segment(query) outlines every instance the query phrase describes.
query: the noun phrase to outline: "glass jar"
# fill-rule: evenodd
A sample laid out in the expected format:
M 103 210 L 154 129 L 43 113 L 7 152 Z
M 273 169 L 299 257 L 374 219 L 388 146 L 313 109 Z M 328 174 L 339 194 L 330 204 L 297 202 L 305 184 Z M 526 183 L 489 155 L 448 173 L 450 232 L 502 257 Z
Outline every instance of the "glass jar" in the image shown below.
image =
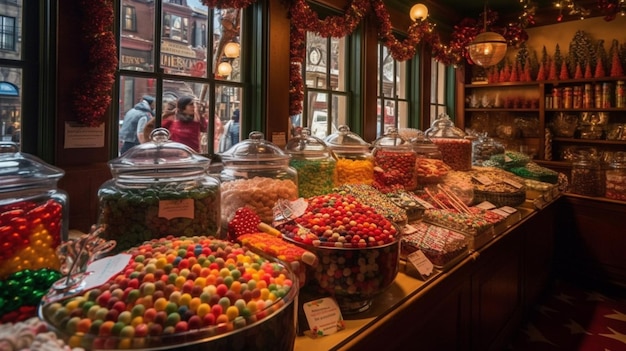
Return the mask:
M 576 155 L 572 164 L 569 191 L 576 194 L 588 196 L 604 196 L 605 192 L 605 173 L 602 168 L 600 162 L 589 154 L 584 152 L 581 152 Z
M 358 135 L 350 131 L 349 127 L 345 125 L 341 125 L 337 132 L 326 137 L 324 141 L 335 155 L 337 159 L 336 174 L 336 186 L 340 186 L 346 184 L 361 184 L 372 185 L 374 178 L 374 162 L 373 157 L 369 149 L 370 144 L 366 142 Z
M 319 138 L 312 136 L 309 128 L 303 128 L 300 133 L 290 139 L 285 148 L 285 152 L 291 156 L 289 165 L 297 170 L 298 180 L 298 188 L 299 196 L 305 198 L 318 195 L 323 195 L 331 192 L 335 182 L 336 161 L 327 145 Z
M 278 147 L 270 142 L 265 140 L 262 132 L 254 131 L 249 134 L 249 138 L 238 143 L 222 154 L 222 160 L 224 167 L 220 174 L 222 197 L 222 226 L 227 226 L 239 207 L 248 207 L 255 211 L 263 222 L 272 224 L 274 217 L 274 206 L 281 199 L 293 201 L 298 198 L 298 177 L 296 169 L 289 166 L 290 156 Z
M 504 155 L 505 150 L 502 144 L 496 141 L 485 133 L 478 136 L 472 143 L 472 164 L 478 166 L 482 166 L 484 162 L 490 160 L 492 156 L 497 155 Z
M 467 137 L 466 133 L 455 126 L 449 116 L 445 114 L 441 114 L 432 124 L 430 128 L 425 131 L 426 137 L 436 144 L 441 152 L 444 162 L 450 166 L 453 170 L 462 171 L 467 171 L 471 169 L 472 165 L 472 143 L 471 138 Z
M 437 145 L 436 145 L 429 139 L 422 135 L 422 136 L 412 139 L 411 138 L 411 143 L 416 154 L 417 158 L 437 159 L 442 160 L 443 158 L 442 154 Z
M 416 154 L 411 144 L 400 136 L 395 128 L 389 128 L 386 134 L 375 140 L 373 144 L 374 146 L 372 153 L 374 160 L 374 186 L 383 192 L 389 192 L 398 187 L 411 191 L 416 189 L 417 183 L 415 172 Z
M 117 241 L 115 251 L 127 250 L 148 240 L 170 236 L 186 236 L 203 235 L 220 236 L 220 191 L 219 180 L 208 173 L 210 159 L 197 154 L 186 145 L 169 140 L 169 131 L 164 128 L 157 128 L 150 135 L 151 141 L 135 146 L 120 157 L 110 161 L 109 164 L 113 178 L 102 184 L 98 192 L 100 208 L 98 224 L 106 227 L 100 236 L 105 239 Z
M 68 196 L 64 191 L 57 188 L 57 183 L 64 175 L 64 171 L 48 164 L 36 157 L 25 153 L 20 153 L 17 144 L 10 142 L 0 142 L 0 241 L 1 245 L 0 256 L 0 279 L 4 279 L 13 273 L 28 269 L 37 270 L 45 268 L 59 270 L 60 262 L 56 252 L 57 247 L 68 238 Z
M 605 197 L 612 199 L 623 201 L 626 201 L 626 153 L 621 151 L 615 153 L 613 160 L 609 163 L 609 167 L 606 171 L 606 182 Z

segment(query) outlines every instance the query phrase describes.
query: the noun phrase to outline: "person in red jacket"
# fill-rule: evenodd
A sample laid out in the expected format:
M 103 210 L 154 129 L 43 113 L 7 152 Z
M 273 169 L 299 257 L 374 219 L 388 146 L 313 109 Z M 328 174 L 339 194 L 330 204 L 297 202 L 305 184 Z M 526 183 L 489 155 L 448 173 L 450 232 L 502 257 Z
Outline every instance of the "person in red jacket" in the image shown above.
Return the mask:
M 194 97 L 185 95 L 178 98 L 177 103 L 177 111 L 174 119 L 169 119 L 162 121 L 162 126 L 170 131 L 170 140 L 184 144 L 188 146 L 196 152 L 201 153 L 200 144 L 201 132 L 208 130 L 208 120 L 199 113 Z

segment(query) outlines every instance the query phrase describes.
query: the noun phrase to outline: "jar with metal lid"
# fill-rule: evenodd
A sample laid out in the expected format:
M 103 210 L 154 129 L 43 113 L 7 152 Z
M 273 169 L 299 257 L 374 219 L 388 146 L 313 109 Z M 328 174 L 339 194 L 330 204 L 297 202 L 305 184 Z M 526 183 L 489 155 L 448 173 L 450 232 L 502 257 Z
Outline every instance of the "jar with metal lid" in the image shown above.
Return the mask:
M 350 131 L 349 126 L 342 125 L 338 128 L 338 132 L 329 135 L 323 140 L 335 155 L 337 159 L 336 172 L 336 186 L 340 186 L 346 184 L 361 184 L 372 185 L 374 177 L 374 162 L 373 157 L 370 151 L 370 144 L 366 142 L 358 135 Z
M 122 251 L 138 245 L 148 240 L 170 236 L 186 236 L 203 235 L 220 236 L 220 181 L 208 173 L 210 159 L 199 155 L 186 145 L 169 140 L 169 131 L 164 128 L 157 128 L 150 134 L 150 141 L 133 147 L 120 157 L 110 161 L 109 165 L 113 178 L 102 184 L 98 192 L 100 210 L 98 224 L 105 226 L 101 238 L 117 241 L 115 251 Z
M 462 171 L 467 171 L 471 169 L 472 165 L 472 143 L 471 138 L 466 135 L 462 130 L 454 126 L 453 122 L 447 114 L 441 114 L 431 125 L 425 132 L 426 137 L 430 139 L 433 143 L 437 145 L 442 154 L 443 161 L 450 166 L 453 170 Z
M 626 153 L 621 151 L 616 152 L 606 171 L 606 180 L 605 197 L 612 199 L 623 201 L 626 201 Z
M 405 190 L 415 190 L 417 186 L 417 181 L 415 173 L 415 164 L 417 156 L 410 142 L 400 137 L 396 128 L 392 128 L 387 129 L 387 133 L 374 141 L 372 154 L 374 159 L 374 186 L 378 189 L 385 193 L 393 190 L 397 188 L 402 188 Z
M 336 159 L 324 141 L 316 137 L 312 136 L 309 128 L 303 128 L 300 133 L 290 139 L 285 148 L 285 152 L 291 156 L 289 163 L 290 166 L 296 169 L 298 177 L 298 188 L 299 196 L 305 198 L 318 195 L 323 195 L 331 192 L 335 182 Z
M 25 270 L 60 269 L 60 262 L 56 252 L 57 247 L 67 239 L 69 206 L 67 193 L 57 188 L 57 183 L 64 175 L 64 171 L 46 163 L 35 156 L 19 152 L 17 144 L 10 142 L 0 142 L 0 241 L 2 249 L 0 251 L 0 279 L 4 279 L 14 273 Z
M 593 157 L 588 152 L 580 151 L 574 158 L 572 165 L 570 180 L 569 191 L 576 194 L 588 196 L 604 196 L 605 192 L 605 174 L 598 159 Z
M 496 141 L 492 138 L 487 135 L 487 133 L 481 133 L 472 143 L 472 164 L 478 166 L 482 166 L 484 162 L 490 160 L 492 156 L 497 155 L 504 155 L 505 150 L 502 144 Z
M 224 167 L 220 174 L 222 198 L 222 226 L 226 226 L 240 207 L 248 207 L 255 211 L 263 222 L 270 224 L 274 221 L 274 206 L 280 200 L 294 200 L 298 198 L 298 175 L 296 169 L 290 166 L 290 156 L 274 144 L 264 139 L 263 133 L 256 131 L 249 133 L 249 138 L 238 143 L 222 154 L 222 160 Z

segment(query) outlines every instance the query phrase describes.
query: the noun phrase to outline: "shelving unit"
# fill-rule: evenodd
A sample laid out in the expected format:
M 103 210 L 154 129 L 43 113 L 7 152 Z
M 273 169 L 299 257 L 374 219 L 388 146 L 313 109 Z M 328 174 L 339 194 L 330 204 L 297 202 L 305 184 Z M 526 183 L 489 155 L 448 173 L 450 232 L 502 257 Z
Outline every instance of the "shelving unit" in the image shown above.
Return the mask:
M 469 128 L 488 133 L 505 144 L 506 148 L 519 150 L 519 146 L 525 145 L 538 163 L 560 171 L 569 168 L 569 161 L 565 160 L 562 155 L 569 148 L 593 148 L 600 152 L 626 151 L 626 104 L 617 105 L 617 82 L 626 82 L 626 77 L 606 77 L 601 78 L 572 79 L 564 81 L 513 82 L 482 84 L 463 84 L 462 95 L 456 100 L 464 103 L 464 107 L 457 111 L 457 122 L 465 129 Z M 572 134 L 560 133 L 553 127 L 554 122 L 563 113 L 579 123 Z M 622 125 L 624 130 L 623 135 L 620 139 L 607 140 L 607 135 L 615 125 Z M 552 157 L 546 154 L 546 127 L 552 131 Z M 581 130 L 581 113 L 589 113 L 589 120 L 594 119 L 595 124 L 586 124 L 588 130 Z M 565 105 L 565 97 L 561 96 L 556 102 L 553 93 L 558 92 L 567 93 L 569 101 Z M 601 96 L 597 106 L 595 96 L 598 91 L 606 95 Z M 585 88 L 591 91 L 592 97 L 584 94 Z M 573 90 L 580 91 L 576 96 L 579 100 L 575 101 Z M 594 128 L 596 135 L 590 132 L 589 128 Z M 526 126 L 519 126 L 521 122 L 526 122 Z M 608 115 L 599 117 L 603 112 Z

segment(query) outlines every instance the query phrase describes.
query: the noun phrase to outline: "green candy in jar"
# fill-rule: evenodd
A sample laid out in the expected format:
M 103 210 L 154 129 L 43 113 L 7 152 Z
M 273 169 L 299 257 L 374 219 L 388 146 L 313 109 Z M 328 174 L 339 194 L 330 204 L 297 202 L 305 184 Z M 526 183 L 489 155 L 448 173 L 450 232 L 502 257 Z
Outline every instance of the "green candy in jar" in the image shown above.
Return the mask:
M 323 195 L 331 192 L 335 182 L 336 173 L 336 160 L 327 145 L 319 138 L 312 136 L 309 128 L 303 128 L 300 133 L 291 139 L 285 147 L 285 151 L 290 157 L 289 165 L 298 171 L 298 189 L 300 197 L 306 198 L 318 195 Z

